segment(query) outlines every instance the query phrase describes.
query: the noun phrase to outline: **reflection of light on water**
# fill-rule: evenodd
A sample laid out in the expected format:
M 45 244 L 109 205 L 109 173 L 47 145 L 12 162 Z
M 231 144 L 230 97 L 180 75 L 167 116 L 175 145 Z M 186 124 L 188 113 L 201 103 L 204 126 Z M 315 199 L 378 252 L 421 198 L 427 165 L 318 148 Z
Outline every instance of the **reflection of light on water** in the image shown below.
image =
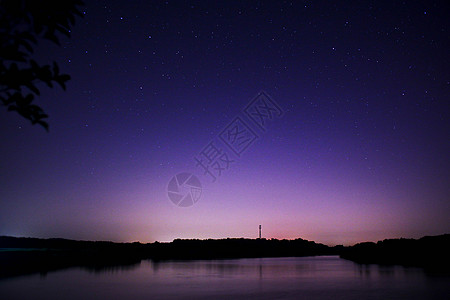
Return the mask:
M 133 263 L 120 265 L 103 266 L 81 267 L 79 268 L 81 269 L 85 269 L 89 272 L 95 274 L 101 275 L 103 273 L 111 273 L 128 272 L 138 268 L 141 266 L 141 261 Z
M 405 268 L 397 266 L 359 265 L 350 261 L 341 259 L 336 256 L 319 256 L 317 257 L 302 257 L 208 260 L 176 261 L 158 261 L 144 260 L 140 264 L 111 268 L 105 268 L 94 274 L 83 269 L 74 268 L 56 272 L 49 272 L 46 278 L 40 281 L 38 276 L 18 277 L 0 282 L 0 294 L 8 298 L 8 292 L 14 291 L 14 298 L 27 299 L 32 294 L 33 298 L 56 299 L 62 294 L 67 295 L 66 299 L 87 299 L 95 295 L 96 299 L 126 299 L 130 298 L 151 299 L 272 299 L 276 298 L 289 299 L 366 299 L 368 294 L 375 299 L 393 298 L 400 299 L 446 299 L 450 291 L 447 278 L 427 277 L 423 270 L 415 268 Z M 39 284 L 40 289 L 34 289 Z
M 291 277 L 296 278 L 300 277 L 304 278 L 311 277 L 341 278 L 355 274 L 359 276 L 369 276 L 376 273 L 380 277 L 392 276 L 396 272 L 404 272 L 402 267 L 380 267 L 373 265 L 359 265 L 349 261 L 340 259 L 334 256 L 319 256 L 317 257 L 279 258 L 262 258 L 209 260 L 175 261 L 150 262 L 150 266 L 155 273 L 163 273 L 166 275 L 188 276 L 193 275 L 212 277 L 233 277 L 256 278 L 260 279 L 265 278 L 287 278 Z
M 360 277 L 365 278 L 370 278 L 370 277 L 374 278 L 393 279 L 407 277 L 409 278 L 414 277 L 425 277 L 424 271 L 420 268 L 414 267 L 406 267 L 395 265 L 386 265 L 364 264 L 354 264 L 355 271 Z

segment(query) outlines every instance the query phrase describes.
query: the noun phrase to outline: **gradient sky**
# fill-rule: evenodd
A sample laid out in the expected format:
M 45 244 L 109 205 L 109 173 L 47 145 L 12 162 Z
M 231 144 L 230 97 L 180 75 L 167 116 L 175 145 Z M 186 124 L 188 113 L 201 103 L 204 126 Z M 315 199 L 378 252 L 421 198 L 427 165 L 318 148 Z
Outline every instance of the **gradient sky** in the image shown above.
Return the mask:
M 42 41 L 34 56 L 41 63 L 58 62 L 62 71 L 72 76 L 66 92 L 41 86 L 42 96 L 35 101 L 49 114 L 50 133 L 15 114 L 0 110 L 0 235 L 100 240 L 153 242 L 185 238 L 257 237 L 259 223 L 266 238 L 303 238 L 331 245 L 400 237 L 418 237 L 450 232 L 450 61 L 449 6 L 446 1 L 356 1 L 336 4 L 320 1 L 88 1 L 69 39 L 63 38 L 61 48 Z M 248 123 L 259 137 L 239 158 L 220 144 L 235 162 L 214 183 L 193 160 L 238 115 Z M 180 172 L 192 172 L 202 182 L 203 192 L 201 199 L 191 207 L 181 208 L 170 202 L 167 193 L 168 180 Z M 265 133 L 246 119 L 243 109 L 263 89 L 283 110 L 283 115 L 268 122 Z

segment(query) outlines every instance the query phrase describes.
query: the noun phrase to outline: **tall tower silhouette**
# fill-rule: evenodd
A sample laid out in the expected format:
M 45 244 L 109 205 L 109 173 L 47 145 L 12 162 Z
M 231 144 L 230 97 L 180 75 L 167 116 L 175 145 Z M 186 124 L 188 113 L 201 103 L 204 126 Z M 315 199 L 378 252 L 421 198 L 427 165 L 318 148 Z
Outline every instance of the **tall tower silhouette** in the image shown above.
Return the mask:
M 259 225 L 259 239 L 261 239 L 261 225 Z

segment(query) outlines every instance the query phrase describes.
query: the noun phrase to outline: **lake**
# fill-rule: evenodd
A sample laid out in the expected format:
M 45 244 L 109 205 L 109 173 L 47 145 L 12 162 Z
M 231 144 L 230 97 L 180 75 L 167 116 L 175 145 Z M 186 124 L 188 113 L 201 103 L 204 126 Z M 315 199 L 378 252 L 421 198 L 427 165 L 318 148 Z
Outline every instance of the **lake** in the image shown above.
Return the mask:
M 218 260 L 176 261 L 157 262 L 145 261 L 133 266 L 112 268 L 98 271 L 75 268 L 51 272 L 44 275 L 32 275 L 0 280 L 0 299 L 178 299 L 356 299 L 450 299 L 450 277 L 446 276 L 431 275 L 418 268 L 406 268 L 398 266 L 359 265 L 335 256 L 320 256 L 316 257 L 301 257 Z

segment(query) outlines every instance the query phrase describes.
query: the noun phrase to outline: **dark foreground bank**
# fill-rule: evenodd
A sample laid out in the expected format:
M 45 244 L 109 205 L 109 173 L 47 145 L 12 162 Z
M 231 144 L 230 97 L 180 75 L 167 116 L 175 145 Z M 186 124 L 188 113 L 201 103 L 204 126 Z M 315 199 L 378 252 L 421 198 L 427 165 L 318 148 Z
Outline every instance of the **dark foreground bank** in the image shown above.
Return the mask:
M 44 239 L 8 237 L 2 236 L 0 240 L 0 277 L 9 277 L 39 272 L 44 273 L 55 270 L 72 267 L 83 267 L 94 271 L 119 266 L 130 266 L 140 263 L 143 259 L 162 260 L 222 259 L 238 258 L 308 256 L 338 254 L 339 247 L 331 247 L 302 239 L 290 240 L 245 239 L 195 240 L 183 240 L 177 239 L 170 243 L 153 243 L 143 244 L 138 242 L 132 243 L 95 242 L 91 241 L 78 241 L 62 239 Z
M 450 234 L 435 236 L 428 236 L 418 239 L 387 239 L 376 243 L 370 242 L 360 243 L 350 247 L 341 250 L 340 257 L 346 259 L 362 264 L 403 265 L 401 266 L 422 267 L 430 271 L 450 272 Z
M 80 267 L 95 271 L 118 267 L 131 267 L 146 259 L 157 260 L 221 259 L 268 257 L 293 257 L 327 255 L 338 255 L 342 258 L 365 264 L 396 264 L 448 271 L 450 267 L 448 256 L 450 252 L 450 234 L 432 237 L 425 237 L 418 240 L 406 239 L 385 240 L 377 243 L 363 243 L 350 247 L 337 246 L 333 247 L 301 239 L 292 240 L 260 239 L 182 240 L 177 239 L 170 243 L 123 243 L 84 241 L 78 241 L 63 239 L 40 239 L 32 238 L 0 237 L 0 278 L 36 273 L 44 274 L 51 271 L 73 267 Z

